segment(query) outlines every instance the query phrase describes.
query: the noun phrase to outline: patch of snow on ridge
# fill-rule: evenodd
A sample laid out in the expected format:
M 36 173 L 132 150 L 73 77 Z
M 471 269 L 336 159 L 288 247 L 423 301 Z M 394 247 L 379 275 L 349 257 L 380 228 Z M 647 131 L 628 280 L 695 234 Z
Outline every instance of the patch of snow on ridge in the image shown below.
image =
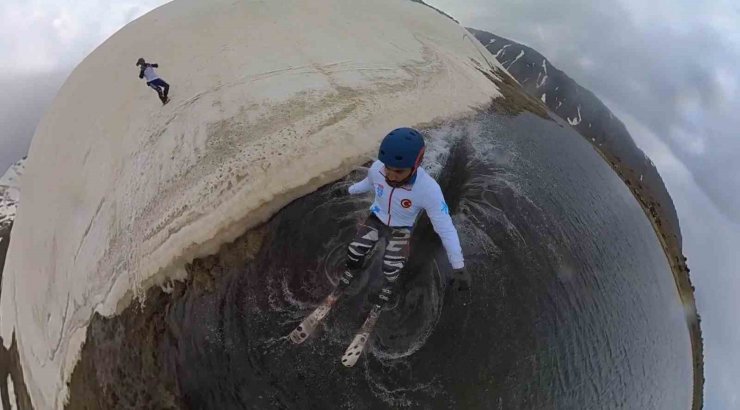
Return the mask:
M 539 88 L 544 85 L 548 77 L 547 70 L 547 60 L 543 59 L 542 63 L 543 73 L 538 73 L 538 79 L 536 84 L 537 88 Z
M 582 120 L 580 109 L 580 105 L 578 105 L 577 108 L 577 117 L 575 117 L 571 119 L 570 117 L 566 117 L 567 120 L 569 124 L 573 126 L 576 125 L 580 124 Z
M 523 55 L 524 57 L 525 52 L 522 50 L 513 61 L 506 66 L 507 71 L 513 64 L 515 64 Z
M 498 51 L 494 57 L 497 58 L 498 58 L 506 53 L 505 49 L 509 47 L 512 44 L 506 44 Z

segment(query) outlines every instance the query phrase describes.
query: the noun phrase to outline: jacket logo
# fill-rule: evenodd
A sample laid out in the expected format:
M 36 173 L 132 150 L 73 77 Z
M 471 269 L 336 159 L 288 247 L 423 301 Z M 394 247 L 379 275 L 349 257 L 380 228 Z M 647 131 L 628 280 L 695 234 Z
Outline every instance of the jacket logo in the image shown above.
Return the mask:
M 412 201 L 408 199 L 404 199 L 401 201 L 401 205 L 402 207 L 407 209 L 411 207 L 412 205 Z
M 378 197 L 382 197 L 383 195 L 384 189 L 383 185 L 379 184 L 376 184 L 376 196 Z

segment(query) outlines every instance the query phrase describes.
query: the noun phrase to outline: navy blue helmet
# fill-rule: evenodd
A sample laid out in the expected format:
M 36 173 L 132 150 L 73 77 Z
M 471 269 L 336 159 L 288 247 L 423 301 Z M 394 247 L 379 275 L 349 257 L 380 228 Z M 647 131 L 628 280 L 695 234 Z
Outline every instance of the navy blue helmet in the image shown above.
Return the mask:
M 403 127 L 395 129 L 385 136 L 380 146 L 378 157 L 381 162 L 386 166 L 394 168 L 415 169 L 420 165 L 423 158 L 425 146 L 424 139 L 420 132 L 412 128 Z

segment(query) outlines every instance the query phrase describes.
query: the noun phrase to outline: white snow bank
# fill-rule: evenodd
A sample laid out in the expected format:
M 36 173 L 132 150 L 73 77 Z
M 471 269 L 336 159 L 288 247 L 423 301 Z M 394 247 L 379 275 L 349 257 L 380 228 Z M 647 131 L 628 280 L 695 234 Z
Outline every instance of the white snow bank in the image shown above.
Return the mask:
M 20 187 L 20 178 L 24 171 L 26 159 L 24 158 L 9 167 L 0 179 L 0 189 L 13 188 L 17 191 Z
M 538 73 L 538 78 L 536 84 L 536 88 L 541 88 L 547 80 L 548 76 L 547 69 L 547 60 L 545 59 L 544 58 L 541 65 L 543 69 L 543 72 Z
M 571 119 L 570 117 L 566 117 L 567 120 L 569 124 L 573 126 L 576 125 L 580 124 L 582 120 L 580 109 L 580 105 L 578 105 L 577 108 L 577 116 Z
M 75 365 L 93 312 L 112 316 L 147 287 L 183 273 L 181 267 L 193 258 L 211 253 L 291 201 L 344 174 L 371 156 L 385 132 L 400 125 L 416 126 L 470 114 L 501 93 L 475 66 L 504 68 L 465 29 L 423 4 L 397 0 L 231 1 L 176 0 L 129 24 L 99 47 L 75 69 L 39 125 L 31 147 L 24 181 L 23 204 L 17 215 L 4 275 L 0 308 L 0 331 L 7 342 L 15 330 L 29 393 L 36 408 L 62 407 L 66 394 L 65 383 Z M 160 64 L 159 74 L 171 84 L 171 102 L 165 107 L 137 76 L 136 59 L 142 56 Z
M 14 385 L 10 374 L 8 374 L 7 377 L 8 396 L 9 400 L 10 407 L 8 408 L 11 410 L 15 410 L 17 405 L 17 401 L 14 389 Z
M 10 224 L 15 218 L 17 211 L 17 207 L 20 200 L 20 178 L 24 171 L 25 165 L 25 159 L 22 159 L 10 167 L 0 179 L 0 228 Z

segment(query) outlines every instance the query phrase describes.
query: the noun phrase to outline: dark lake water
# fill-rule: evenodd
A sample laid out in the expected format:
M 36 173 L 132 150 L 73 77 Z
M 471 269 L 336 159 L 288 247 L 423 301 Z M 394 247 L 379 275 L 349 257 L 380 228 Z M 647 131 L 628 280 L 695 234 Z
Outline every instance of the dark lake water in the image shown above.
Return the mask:
M 666 258 L 645 215 L 623 183 L 583 138 L 567 127 L 529 115 L 507 118 L 488 114 L 433 130 L 427 168 L 439 177 L 459 230 L 468 269 L 474 279 L 469 295 L 446 290 L 444 278 L 450 272 L 445 252 L 426 218 L 422 218 L 412 239 L 412 255 L 403 277 L 399 308 L 383 313 L 364 357 L 352 370 L 342 366 L 339 359 L 366 315 L 368 294 L 380 288 L 380 249 L 348 297 L 343 297 L 318 332 L 301 346 L 293 346 L 286 336 L 332 288 L 340 272 L 347 241 L 352 237 L 355 221 L 366 214 L 370 198 L 332 198 L 331 189 L 361 178 L 362 171 L 289 205 L 267 223 L 255 240 L 242 239 L 206 263 L 196 263 L 194 280 L 169 294 L 156 293 L 144 313 L 132 308 L 121 318 L 95 320 L 72 390 L 72 402 L 90 405 L 207 408 L 348 408 L 624 409 L 689 409 L 692 400 L 691 349 L 684 315 Z

